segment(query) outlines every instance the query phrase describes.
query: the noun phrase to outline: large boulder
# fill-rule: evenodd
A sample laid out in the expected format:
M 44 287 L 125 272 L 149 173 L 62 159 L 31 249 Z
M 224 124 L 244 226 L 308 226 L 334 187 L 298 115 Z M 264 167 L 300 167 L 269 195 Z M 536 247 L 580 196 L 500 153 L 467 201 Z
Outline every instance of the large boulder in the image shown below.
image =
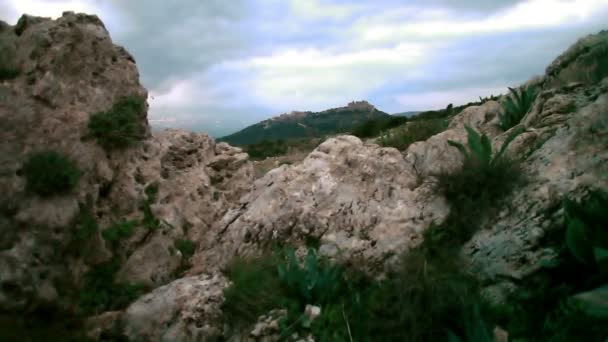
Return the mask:
M 160 287 L 140 298 L 126 309 L 122 318 L 123 334 L 133 341 L 202 341 L 213 340 L 223 334 L 221 306 L 223 302 L 223 291 L 228 285 L 227 280 L 220 275 L 204 275 L 182 278 Z
M 353 136 L 340 136 L 327 140 L 313 151 L 302 163 L 291 166 L 281 166 L 255 182 L 252 191 L 241 199 L 239 208 L 231 209 L 207 236 L 203 247 L 193 261 L 197 270 L 209 270 L 227 263 L 236 255 L 249 255 L 257 253 L 276 242 L 287 243 L 302 248 L 312 241 L 318 241 L 320 252 L 327 256 L 351 260 L 358 259 L 367 260 L 370 267 L 382 270 L 384 262 L 420 241 L 423 230 L 432 222 L 441 222 L 449 211 L 444 201 L 431 193 L 429 186 L 418 184 L 414 170 L 404 159 L 399 151 L 393 148 L 382 148 L 374 144 L 365 144 Z

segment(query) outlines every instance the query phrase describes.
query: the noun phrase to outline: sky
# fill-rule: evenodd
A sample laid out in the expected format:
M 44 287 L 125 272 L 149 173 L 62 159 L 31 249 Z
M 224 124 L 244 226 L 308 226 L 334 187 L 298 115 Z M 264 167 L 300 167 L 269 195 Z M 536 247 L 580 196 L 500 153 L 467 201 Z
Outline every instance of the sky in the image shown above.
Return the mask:
M 136 59 L 142 82 L 149 92 L 149 121 L 155 127 L 177 127 L 222 136 L 269 117 L 295 110 L 316 111 L 343 106 L 354 100 L 367 100 L 381 110 L 390 113 L 444 108 L 450 103 L 461 104 L 494 94 L 505 93 L 508 87 L 520 84 L 534 76 L 542 74 L 551 61 L 581 37 L 608 28 L 608 0 L 259 0 L 145 0 L 0 0 L 0 19 L 14 25 L 22 13 L 56 18 L 65 10 L 95 14 L 101 18 L 116 44 L 124 46 Z

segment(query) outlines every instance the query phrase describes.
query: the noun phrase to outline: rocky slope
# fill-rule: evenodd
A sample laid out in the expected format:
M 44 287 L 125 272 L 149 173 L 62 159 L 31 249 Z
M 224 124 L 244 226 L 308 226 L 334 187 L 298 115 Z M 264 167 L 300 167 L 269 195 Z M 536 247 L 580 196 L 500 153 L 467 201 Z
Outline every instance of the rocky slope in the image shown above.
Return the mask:
M 87 125 L 92 114 L 109 110 L 121 97 L 128 95 L 146 97 L 147 93 L 140 83 L 134 59 L 124 48 L 115 45 L 98 17 L 68 12 L 56 20 L 23 16 L 15 27 L 0 23 L 0 47 L 16 73 L 0 81 L 0 175 L 2 241 L 0 251 L 0 305 L 3 309 L 32 311 L 42 305 L 75 307 L 79 294 L 70 290 L 83 287 L 87 274 L 111 260 L 118 260 L 117 281 L 155 287 L 170 281 L 188 261 L 174 247 L 177 240 L 198 242 L 204 234 L 247 189 L 254 174 L 246 153 L 223 143 L 216 144 L 208 135 L 169 130 L 151 137 L 145 114 L 137 119 L 145 130 L 143 140 L 134 146 L 123 150 L 107 151 L 88 135 Z M 74 162 L 83 174 L 72 192 L 50 197 L 37 196 L 26 191 L 23 165 L 32 153 L 47 150 L 59 152 Z M 114 245 L 104 234 L 112 225 L 128 220 L 135 223 L 131 235 Z M 76 240 L 80 227 L 78 219 L 85 216 L 98 228 L 83 240 Z M 156 189 L 154 197 L 145 189 Z
M 556 247 L 546 242 L 552 236 L 563 234 L 563 198 L 581 198 L 592 189 L 608 191 L 608 31 L 583 38 L 561 56 L 547 70 L 546 74 L 528 82 L 542 88 L 531 109 L 519 125 L 504 133 L 497 125 L 502 106 L 494 100 L 466 108 L 453 119 L 447 130 L 425 141 L 412 144 L 405 152 L 366 143 L 351 135 L 327 139 L 300 163 L 280 166 L 253 183 L 253 170 L 246 153 L 225 143 L 217 143 L 206 135 L 170 130 L 150 136 L 144 113 L 137 121 L 146 129 L 140 142 L 126 149 L 108 151 L 88 135 L 88 123 L 92 115 L 109 110 L 123 95 L 145 96 L 133 58 L 122 48 L 114 45 L 98 17 L 67 12 L 57 20 L 24 16 L 15 28 L 0 22 L 1 53 L 13 72 L 4 72 L 0 87 L 0 190 L 4 195 L 0 202 L 2 233 L 0 240 L 0 303 L 4 311 L 21 314 L 50 306 L 76 312 L 92 271 L 103 269 L 110 261 L 118 264 L 112 282 L 143 285 L 148 292 L 129 304 L 96 307 L 87 312 L 89 335 L 98 340 L 116 333 L 131 340 L 201 341 L 223 336 L 228 340 L 273 340 L 260 324 L 241 335 L 226 336 L 222 311 L 223 291 L 230 283 L 222 271 L 235 256 L 256 256 L 276 242 L 295 246 L 301 255 L 311 241 L 318 245 L 319 253 L 339 262 L 355 263 L 371 275 L 382 275 L 395 264 L 397 256 L 422 243 L 429 226 L 445 221 L 453 208 L 434 189 L 437 174 L 458 169 L 464 160 L 448 140 L 466 142 L 465 124 L 489 135 L 496 149 L 514 129 L 525 129 L 509 147 L 508 154 L 522 158 L 526 182 L 507 197 L 496 216 L 483 217 L 481 229 L 461 248 L 468 270 L 479 279 L 485 293 L 493 302 L 503 302 L 511 292 L 525 291 L 527 282 L 558 257 Z M 28 192 L 22 167 L 31 153 L 52 148 L 74 160 L 83 174 L 72 192 L 45 198 Z M 134 232 L 117 241 L 109 239 L 108 231 L 124 220 L 134 223 Z M 77 239 L 83 214 L 98 227 L 85 240 Z M 197 250 L 190 260 L 177 241 L 190 241 Z

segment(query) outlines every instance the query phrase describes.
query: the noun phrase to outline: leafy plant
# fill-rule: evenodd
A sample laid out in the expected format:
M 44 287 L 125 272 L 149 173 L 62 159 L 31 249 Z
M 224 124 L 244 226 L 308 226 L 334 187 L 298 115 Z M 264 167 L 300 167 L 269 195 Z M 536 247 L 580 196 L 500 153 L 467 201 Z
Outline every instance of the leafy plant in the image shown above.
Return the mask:
M 318 257 L 313 249 L 309 249 L 308 253 L 301 267 L 293 249 L 289 249 L 286 254 L 286 259 L 284 263 L 280 263 L 277 267 L 278 277 L 281 282 L 287 289 L 288 294 L 299 300 L 303 304 L 321 304 L 326 302 L 326 300 L 335 294 L 340 274 L 340 269 L 336 266 L 330 265 L 328 261 Z
M 102 237 L 106 240 L 113 244 L 117 243 L 123 239 L 127 238 L 133 235 L 137 224 L 135 221 L 124 221 L 116 223 L 102 231 Z
M 92 214 L 91 209 L 85 206 L 81 206 L 79 213 L 75 219 L 74 225 L 75 227 L 74 240 L 81 243 L 91 238 L 99 229 L 97 221 L 94 215 Z
M 81 172 L 76 164 L 61 154 L 55 151 L 47 150 L 49 151 L 42 151 L 31 154 L 23 167 L 23 173 L 26 179 L 26 191 L 36 194 L 43 197 L 49 197 L 58 194 L 66 193 L 73 189 L 77 184 L 81 176 Z
M 175 248 L 181 252 L 183 258 L 185 259 L 189 259 L 195 253 L 196 249 L 196 245 L 193 241 L 186 239 L 179 239 L 174 242 L 174 244 Z
M 151 208 L 152 203 L 156 202 L 156 198 L 158 191 L 158 183 L 152 183 L 145 188 L 146 199 L 143 202 L 141 206 L 144 216 L 141 223 L 145 227 L 150 230 L 155 230 L 160 226 L 160 222 L 154 215 Z
M 486 341 L 478 336 L 486 336 L 488 326 L 480 317 L 478 307 L 479 298 L 474 279 L 462 272 L 462 267 L 452 255 L 433 256 L 423 247 L 405 255 L 398 267 L 382 281 L 375 280 L 360 272 L 337 265 L 333 265 L 310 249 L 304 259 L 299 261 L 292 248 L 257 260 L 236 260 L 227 271 L 233 285 L 226 289 L 223 309 L 228 321 L 234 326 L 238 321 L 242 325 L 253 324 L 259 316 L 275 309 L 287 309 L 287 315 L 280 323 L 283 338 L 297 331 L 311 332 L 317 341 L 394 341 L 418 341 L 445 340 L 448 331 L 467 340 Z M 310 323 L 303 313 L 306 304 L 319 306 L 322 314 Z
M 119 100 L 107 111 L 94 114 L 90 117 L 88 125 L 89 134 L 97 139 L 98 143 L 106 150 L 123 149 L 133 145 L 145 137 L 146 129 L 144 117 L 145 115 L 145 99 L 137 96 L 127 96 Z
M 84 282 L 79 294 L 80 296 L 80 306 L 83 311 L 88 314 L 98 314 L 105 311 L 111 310 L 115 310 L 123 308 L 143 293 L 145 287 L 141 285 L 125 283 L 119 283 L 114 281 L 115 275 L 120 268 L 120 263 L 117 258 L 101 264 L 94 267 L 84 275 Z
M 585 292 L 574 295 L 571 300 L 579 305 L 584 312 L 595 318 L 608 319 L 608 194 L 600 191 L 592 191 L 585 203 L 578 203 L 565 199 L 564 204 L 566 231 L 566 244 L 570 252 L 578 261 L 595 269 L 597 274 L 593 277 L 595 283 L 603 282 L 604 284 Z
M 517 161 L 506 156 L 505 152 L 510 143 L 520 134 L 522 130 L 515 130 L 508 136 L 500 149 L 494 154 L 490 140 L 485 134 L 481 135 L 469 126 L 465 126 L 467 133 L 467 146 L 454 141 L 448 141 L 449 145 L 458 149 L 464 159 L 461 167 L 453 172 L 446 172 L 436 175 L 438 190 L 444 195 L 451 205 L 451 211 L 446 223 L 441 227 L 431 227 L 428 231 L 431 240 L 437 240 L 433 235 L 462 242 L 467 240 L 477 228 L 477 223 L 481 219 L 480 212 L 490 214 L 497 201 L 509 193 L 521 178 L 521 170 Z
M 492 149 L 492 145 L 490 140 L 485 133 L 481 135 L 467 124 L 465 128 L 467 132 L 467 147 L 460 143 L 451 140 L 447 140 L 449 145 L 457 148 L 464 158 L 466 165 L 486 169 L 496 168 L 503 160 L 503 156 L 510 143 L 524 130 L 517 130 L 511 133 L 506 139 L 498 153 L 494 154 Z
M 524 280 L 521 285 L 521 289 L 509 296 L 503 305 L 491 308 L 492 314 L 496 319 L 509 333 L 509 337 L 515 340 L 564 342 L 581 340 L 582 336 L 587 341 L 604 341 L 608 333 L 608 322 L 606 300 L 606 286 L 608 282 L 608 275 L 602 250 L 606 249 L 608 241 L 606 237 L 608 194 L 600 191 L 592 191 L 586 199 L 579 202 L 565 199 L 562 206 L 565 216 L 564 224 L 565 232 L 554 228 L 549 238 L 551 247 L 560 252 L 556 263 L 542 269 L 537 276 Z
M 514 89 L 509 87 L 510 93 L 502 103 L 504 111 L 500 116 L 500 127 L 505 131 L 518 124 L 529 111 L 531 108 L 538 94 L 538 89 L 533 86 L 528 86 L 530 87 Z

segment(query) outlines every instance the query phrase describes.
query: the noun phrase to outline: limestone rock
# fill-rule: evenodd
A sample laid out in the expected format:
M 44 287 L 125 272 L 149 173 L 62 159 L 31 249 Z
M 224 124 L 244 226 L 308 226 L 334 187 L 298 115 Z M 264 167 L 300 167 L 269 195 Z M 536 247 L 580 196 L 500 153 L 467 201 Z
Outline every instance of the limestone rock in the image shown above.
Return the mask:
M 423 230 L 433 221 L 440 222 L 447 216 L 448 210 L 443 200 L 431 194 L 428 186 L 418 186 L 412 169 L 396 149 L 363 144 L 358 138 L 351 136 L 341 136 L 329 139 L 312 152 L 302 163 L 291 166 L 282 165 L 255 182 L 252 191 L 241 199 L 241 207 L 229 211 L 203 242 L 204 247 L 194 259 L 195 269 L 206 270 L 228 263 L 235 254 L 255 254 L 274 240 L 302 247 L 306 241 L 319 240 L 321 252 L 331 257 L 339 257 L 349 260 L 360 256 L 382 270 L 384 260 L 417 243 Z
M 219 275 L 200 275 L 192 277 L 182 278 L 160 287 L 137 300 L 126 309 L 123 318 L 124 332 L 131 340 L 160 341 L 204 341 L 209 340 L 222 334 L 220 322 L 222 316 L 220 307 L 223 301 L 223 290 L 229 283 Z
M 582 82 L 588 84 L 594 84 L 608 76 L 608 31 L 604 30 L 596 34 L 589 35 L 580 39 L 572 46 L 558 57 L 546 70 L 546 79 L 544 85 L 545 88 L 554 88 L 564 86 L 571 82 Z

